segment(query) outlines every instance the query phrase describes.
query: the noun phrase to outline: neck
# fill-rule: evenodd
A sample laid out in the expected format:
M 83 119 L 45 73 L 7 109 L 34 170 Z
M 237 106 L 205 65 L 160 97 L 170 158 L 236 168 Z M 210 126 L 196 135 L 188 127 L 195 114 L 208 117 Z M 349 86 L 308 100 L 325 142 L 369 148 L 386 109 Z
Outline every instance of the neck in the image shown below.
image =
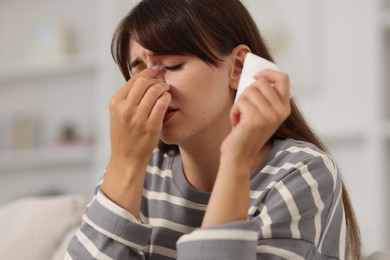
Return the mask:
M 183 169 L 187 180 L 194 189 L 204 192 L 211 192 L 217 175 L 219 166 L 220 158 L 220 146 L 223 139 L 217 141 L 215 135 L 213 139 L 211 134 L 210 138 L 206 138 L 202 140 L 197 139 L 197 142 L 193 144 L 183 145 L 179 148 L 183 163 Z
M 218 172 L 221 154 L 220 149 L 222 143 L 231 130 L 231 126 L 229 116 L 229 112 L 231 105 L 230 103 L 227 107 L 225 112 L 210 125 L 190 138 L 179 144 L 180 153 L 182 158 L 184 174 L 188 182 L 194 189 L 205 192 L 211 192 Z
M 221 153 L 220 154 L 220 148 L 221 141 L 219 142 L 207 142 L 204 147 L 199 141 L 197 146 L 190 146 L 191 150 L 184 147 L 180 147 L 180 152 L 182 159 L 185 176 L 190 185 L 196 190 L 204 192 L 212 192 L 213 187 L 218 173 Z M 272 143 L 267 143 L 258 153 L 251 167 L 251 173 L 253 173 L 263 162 L 272 148 Z M 203 148 L 207 146 L 207 149 Z

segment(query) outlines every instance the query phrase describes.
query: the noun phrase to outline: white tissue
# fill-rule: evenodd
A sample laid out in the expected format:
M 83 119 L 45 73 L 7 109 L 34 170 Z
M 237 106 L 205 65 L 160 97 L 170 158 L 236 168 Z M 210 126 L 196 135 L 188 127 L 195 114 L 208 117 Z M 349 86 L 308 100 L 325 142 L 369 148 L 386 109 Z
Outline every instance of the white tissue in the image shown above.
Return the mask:
M 245 89 L 255 82 L 255 75 L 261 72 L 266 69 L 270 69 L 280 71 L 280 70 L 277 65 L 271 62 L 252 53 L 248 53 L 245 58 L 242 72 L 237 91 L 235 99 L 235 103 L 237 101 L 239 96 L 242 94 Z

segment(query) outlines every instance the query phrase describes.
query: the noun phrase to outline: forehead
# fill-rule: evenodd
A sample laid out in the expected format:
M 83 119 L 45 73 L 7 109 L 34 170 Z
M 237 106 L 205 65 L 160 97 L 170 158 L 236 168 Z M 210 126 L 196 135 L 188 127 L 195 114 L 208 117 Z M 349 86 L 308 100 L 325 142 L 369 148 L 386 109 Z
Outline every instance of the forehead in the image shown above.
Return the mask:
M 147 56 L 154 56 L 156 55 L 152 52 L 146 49 L 137 42 L 133 40 L 130 40 L 130 60 L 133 60 L 137 58 L 144 58 Z

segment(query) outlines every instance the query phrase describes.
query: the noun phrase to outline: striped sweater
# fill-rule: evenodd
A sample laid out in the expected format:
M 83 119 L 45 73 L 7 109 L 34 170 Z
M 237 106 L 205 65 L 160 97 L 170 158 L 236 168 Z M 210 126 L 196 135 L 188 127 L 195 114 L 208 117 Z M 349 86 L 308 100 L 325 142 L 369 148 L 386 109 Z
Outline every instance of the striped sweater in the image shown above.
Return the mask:
M 215 259 L 344 259 L 346 236 L 346 228 L 341 191 L 342 180 L 336 166 L 329 156 L 309 143 L 289 139 L 275 142 L 272 149 L 261 167 L 251 177 L 250 204 L 247 221 L 239 221 L 208 228 L 200 228 L 210 194 L 194 190 L 187 182 L 183 172 L 180 154 L 168 155 L 155 150 L 148 166 L 143 192 L 140 220 L 109 200 L 99 189 L 90 204 L 83 217 L 83 223 L 69 244 L 65 259 Z

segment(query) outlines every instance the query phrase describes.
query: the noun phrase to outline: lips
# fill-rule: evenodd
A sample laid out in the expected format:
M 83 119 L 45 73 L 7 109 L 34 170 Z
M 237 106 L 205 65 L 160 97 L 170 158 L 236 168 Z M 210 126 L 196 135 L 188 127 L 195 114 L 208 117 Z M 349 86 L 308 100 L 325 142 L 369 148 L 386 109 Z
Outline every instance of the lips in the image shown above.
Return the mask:
M 164 116 L 163 122 L 165 123 L 166 122 L 170 120 L 175 114 L 178 110 L 179 109 L 174 108 L 170 106 L 169 106 Z

